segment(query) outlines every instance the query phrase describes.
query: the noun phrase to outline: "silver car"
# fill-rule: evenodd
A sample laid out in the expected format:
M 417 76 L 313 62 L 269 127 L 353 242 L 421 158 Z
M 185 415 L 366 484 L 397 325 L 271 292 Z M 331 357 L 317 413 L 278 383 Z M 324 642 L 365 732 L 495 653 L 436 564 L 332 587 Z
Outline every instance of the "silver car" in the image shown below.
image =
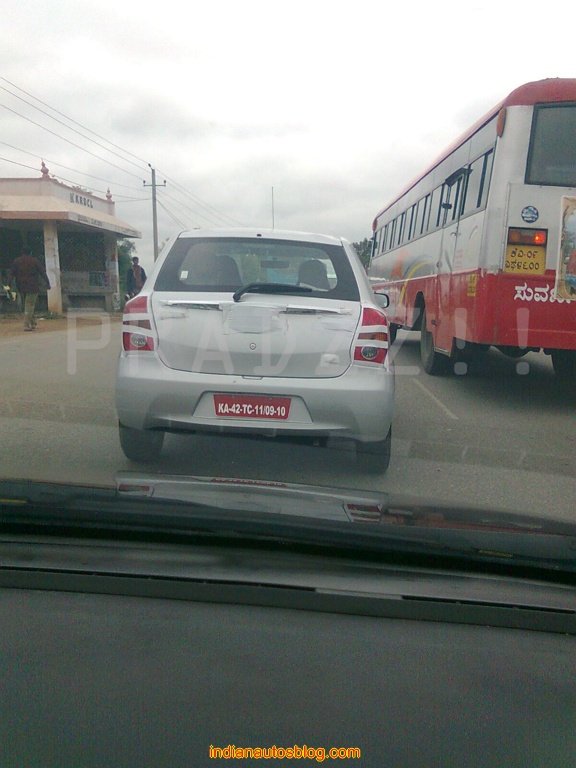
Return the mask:
M 384 310 L 388 298 L 375 296 L 354 248 L 344 240 L 326 236 L 291 232 L 246 230 L 182 232 L 160 256 L 141 293 L 126 304 L 123 320 L 123 342 L 117 374 L 117 407 L 121 448 L 129 459 L 141 462 L 153 460 L 160 452 L 166 432 L 268 435 L 325 442 L 332 436 L 356 441 L 358 455 L 368 470 L 385 471 L 390 461 L 394 376 L 388 350 L 388 324 Z

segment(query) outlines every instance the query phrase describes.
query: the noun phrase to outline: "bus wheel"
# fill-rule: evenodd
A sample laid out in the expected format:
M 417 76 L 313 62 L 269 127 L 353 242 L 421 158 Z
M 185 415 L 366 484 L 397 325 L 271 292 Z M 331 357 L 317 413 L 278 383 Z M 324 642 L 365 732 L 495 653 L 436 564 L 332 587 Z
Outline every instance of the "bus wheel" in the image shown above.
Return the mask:
M 427 321 L 425 307 L 422 312 L 422 318 L 420 342 L 420 352 L 422 365 L 426 373 L 433 375 L 441 375 L 447 371 L 450 360 L 448 356 L 442 354 L 435 351 L 434 346 L 433 333 L 427 330 Z
M 576 351 L 572 350 L 552 350 L 551 354 L 554 370 L 556 375 L 561 381 L 571 383 L 576 382 Z
M 396 339 L 398 327 L 397 325 L 391 323 L 390 325 L 389 323 L 388 329 L 389 343 L 390 345 L 394 343 Z

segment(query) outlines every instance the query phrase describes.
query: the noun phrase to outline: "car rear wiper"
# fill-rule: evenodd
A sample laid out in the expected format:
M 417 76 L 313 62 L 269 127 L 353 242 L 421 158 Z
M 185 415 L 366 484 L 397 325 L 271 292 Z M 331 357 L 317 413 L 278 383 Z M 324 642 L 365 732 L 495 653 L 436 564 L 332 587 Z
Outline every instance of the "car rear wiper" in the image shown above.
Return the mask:
M 233 301 L 238 302 L 244 294 L 249 293 L 280 294 L 307 293 L 311 293 L 313 289 L 307 286 L 301 286 L 292 284 L 272 283 L 250 283 L 237 290 L 233 295 Z

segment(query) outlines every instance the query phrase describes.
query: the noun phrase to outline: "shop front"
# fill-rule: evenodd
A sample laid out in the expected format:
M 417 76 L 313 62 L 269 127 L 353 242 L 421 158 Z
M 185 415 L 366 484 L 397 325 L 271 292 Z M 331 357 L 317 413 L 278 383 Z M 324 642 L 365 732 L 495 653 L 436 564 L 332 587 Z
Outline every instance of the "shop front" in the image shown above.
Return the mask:
M 118 266 L 117 245 L 118 239 L 142 237 L 139 231 L 115 217 L 115 205 L 109 192 L 105 199 L 80 189 L 69 186 L 50 177 L 47 168 L 42 165 L 42 179 L 0 179 L 0 285 L 8 283 L 10 264 L 27 247 L 45 266 L 52 288 L 39 297 L 38 306 L 58 314 L 73 309 L 99 309 L 110 312 L 118 310 L 121 305 Z

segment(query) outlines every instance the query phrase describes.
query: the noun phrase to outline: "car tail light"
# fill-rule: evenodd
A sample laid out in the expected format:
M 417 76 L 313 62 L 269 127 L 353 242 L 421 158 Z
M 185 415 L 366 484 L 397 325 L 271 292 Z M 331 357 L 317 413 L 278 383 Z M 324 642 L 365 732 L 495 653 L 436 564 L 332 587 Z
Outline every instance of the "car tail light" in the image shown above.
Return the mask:
M 522 245 L 545 246 L 547 242 L 547 230 L 524 228 L 509 228 L 508 233 L 508 244 L 515 245 Z
M 151 318 L 148 309 L 148 296 L 137 296 L 126 303 L 124 308 L 123 321 L 123 347 L 124 351 L 154 351 L 155 347 L 155 335 L 152 329 Z
M 385 314 L 379 310 L 369 307 L 363 307 L 361 322 L 354 343 L 354 349 L 353 358 L 355 363 L 375 364 L 380 365 L 385 363 L 388 350 L 388 322 Z

